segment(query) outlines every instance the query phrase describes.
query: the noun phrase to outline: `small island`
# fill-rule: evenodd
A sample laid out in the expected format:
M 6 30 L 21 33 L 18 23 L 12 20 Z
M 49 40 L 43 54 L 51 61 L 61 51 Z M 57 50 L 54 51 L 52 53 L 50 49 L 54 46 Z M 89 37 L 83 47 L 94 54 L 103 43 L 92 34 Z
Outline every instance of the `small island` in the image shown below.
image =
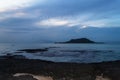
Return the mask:
M 72 39 L 68 41 L 64 42 L 56 42 L 59 43 L 103 43 L 101 42 L 96 42 L 86 38 L 81 38 L 77 39 Z

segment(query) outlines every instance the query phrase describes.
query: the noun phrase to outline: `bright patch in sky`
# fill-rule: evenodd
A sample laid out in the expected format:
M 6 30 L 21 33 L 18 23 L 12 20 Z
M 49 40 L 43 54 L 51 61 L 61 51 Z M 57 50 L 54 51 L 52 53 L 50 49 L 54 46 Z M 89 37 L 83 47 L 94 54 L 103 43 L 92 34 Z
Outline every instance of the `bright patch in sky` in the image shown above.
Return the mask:
M 49 27 L 53 26 L 51 27 L 58 26 L 64 26 L 70 23 L 68 22 L 70 21 L 65 20 L 55 19 L 47 19 L 49 20 L 44 20 L 40 22 L 37 23 L 37 25 L 44 26 L 51 26 Z
M 86 22 L 86 17 L 81 19 L 80 17 L 79 17 L 75 19 L 72 17 L 68 18 L 70 17 L 66 18 L 67 19 L 63 18 L 53 18 L 40 21 L 36 23 L 37 26 L 42 27 L 44 26 L 44 28 L 49 27 L 58 27 L 62 26 L 69 27 L 73 27 L 78 26 L 82 28 L 86 28 L 90 26 L 101 27 L 103 27 L 107 25 L 104 21 L 105 20 L 87 20 Z
M 0 0 L 0 12 L 4 12 L 8 10 L 14 10 L 15 8 L 15 10 L 20 8 L 29 6 L 33 1 L 34 0 Z

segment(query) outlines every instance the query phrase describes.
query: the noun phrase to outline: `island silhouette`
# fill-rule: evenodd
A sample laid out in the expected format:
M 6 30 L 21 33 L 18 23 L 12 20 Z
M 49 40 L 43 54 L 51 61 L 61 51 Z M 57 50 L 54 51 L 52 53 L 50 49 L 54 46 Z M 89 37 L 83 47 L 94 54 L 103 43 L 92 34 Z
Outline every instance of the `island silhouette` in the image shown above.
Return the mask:
M 69 43 L 67 44 L 72 43 L 104 43 L 102 42 L 96 42 L 91 40 L 87 38 L 79 38 L 77 39 L 72 39 L 68 41 L 64 42 L 55 42 L 58 43 L 64 43 L 62 44 L 67 43 Z

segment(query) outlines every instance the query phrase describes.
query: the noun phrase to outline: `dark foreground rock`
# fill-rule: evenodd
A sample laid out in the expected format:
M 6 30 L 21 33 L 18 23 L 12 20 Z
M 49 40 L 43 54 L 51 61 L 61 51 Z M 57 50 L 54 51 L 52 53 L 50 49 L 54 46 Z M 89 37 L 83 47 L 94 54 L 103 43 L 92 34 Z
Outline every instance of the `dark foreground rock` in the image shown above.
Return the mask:
M 13 77 L 14 74 L 19 73 L 27 73 L 37 75 L 47 76 L 51 76 L 53 79 L 54 80 L 95 80 L 97 75 L 99 77 L 101 74 L 103 78 L 107 78 L 106 77 L 111 79 L 112 80 L 120 80 L 120 61 L 106 62 L 101 63 L 87 64 L 68 63 L 56 63 L 47 61 L 35 60 L 19 59 L 1 59 L 0 62 L 0 80 L 36 80 L 34 79 L 30 76 L 23 76 L 18 78 L 17 76 L 17 78 Z M 25 79 L 26 78 L 28 79 Z

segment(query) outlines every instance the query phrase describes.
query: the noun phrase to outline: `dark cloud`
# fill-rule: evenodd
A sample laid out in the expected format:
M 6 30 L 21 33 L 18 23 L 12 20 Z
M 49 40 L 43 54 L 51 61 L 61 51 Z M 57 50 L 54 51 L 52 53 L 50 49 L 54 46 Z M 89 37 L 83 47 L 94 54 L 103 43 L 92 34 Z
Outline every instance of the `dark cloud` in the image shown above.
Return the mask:
M 37 5 L 29 9 L 31 12 L 31 10 L 35 11 L 33 10 L 38 10 L 45 16 L 53 17 L 54 16 L 61 16 L 74 15 L 79 14 L 92 13 L 100 15 L 98 14 L 102 13 L 105 13 L 113 11 L 114 12 L 118 12 L 119 10 L 119 4 L 120 2 L 117 0 L 112 1 L 114 0 L 105 1 L 107 0 L 89 0 L 91 1 L 87 0 L 50 0 L 52 1 L 47 0 L 45 4 L 41 5 Z

